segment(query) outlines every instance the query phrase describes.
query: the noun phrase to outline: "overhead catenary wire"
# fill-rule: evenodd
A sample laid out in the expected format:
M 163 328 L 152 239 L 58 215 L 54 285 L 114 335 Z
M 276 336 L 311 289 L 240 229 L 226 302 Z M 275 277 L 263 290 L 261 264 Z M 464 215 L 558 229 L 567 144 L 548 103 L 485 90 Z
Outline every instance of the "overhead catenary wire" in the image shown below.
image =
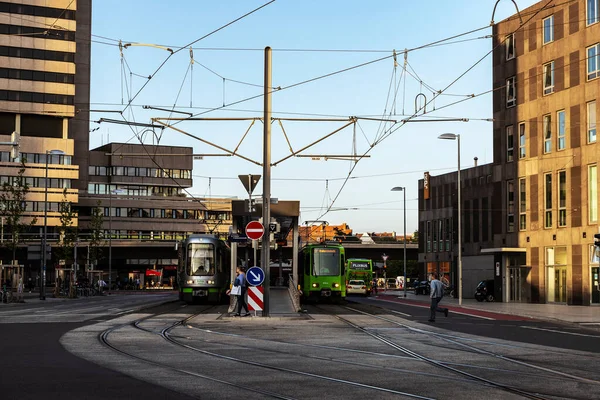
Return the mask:
M 493 53 L 494 49 L 501 44 L 495 46 L 465 71 L 462 73 L 443 89 L 439 93 L 443 93 L 461 79 L 477 65 L 480 63 L 491 54 Z M 341 194 L 357 164 L 355 164 L 348 175 L 347 179 L 342 184 L 338 192 L 332 202 L 329 209 L 331 209 Z M 547 3 L 534 13 L 532 15 L 526 22 L 522 22 L 515 31 L 517 31 L 547 7 L 554 0 L 549 0 Z M 390 130 L 378 143 L 384 140 L 403 126 L 406 124 L 401 122 L 398 127 L 390 129 Z M 321 219 L 326 215 L 328 211 L 317 216 L 317 219 Z M 374 147 L 372 147 L 366 150 L 365 155 L 369 153 Z M 434 95 L 432 100 L 431 100 L 424 105 L 426 105 L 435 99 L 438 95 Z M 413 118 L 417 115 L 416 111 L 414 116 L 408 118 Z

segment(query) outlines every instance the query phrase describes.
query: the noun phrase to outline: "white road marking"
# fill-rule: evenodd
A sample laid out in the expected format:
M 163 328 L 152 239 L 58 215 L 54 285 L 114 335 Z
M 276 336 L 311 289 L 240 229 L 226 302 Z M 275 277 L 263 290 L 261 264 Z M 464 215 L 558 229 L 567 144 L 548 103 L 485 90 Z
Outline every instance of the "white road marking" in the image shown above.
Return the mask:
M 390 310 L 393 314 L 394 313 L 399 314 L 405 316 L 411 317 L 412 315 L 406 313 L 398 312 L 400 311 Z
M 566 332 L 557 330 L 542 328 L 523 326 L 521 326 L 521 328 L 528 329 L 544 331 L 557 333 L 570 335 L 581 336 L 587 337 L 600 338 L 600 336 L 596 335 L 592 335 L 576 333 L 572 332 Z

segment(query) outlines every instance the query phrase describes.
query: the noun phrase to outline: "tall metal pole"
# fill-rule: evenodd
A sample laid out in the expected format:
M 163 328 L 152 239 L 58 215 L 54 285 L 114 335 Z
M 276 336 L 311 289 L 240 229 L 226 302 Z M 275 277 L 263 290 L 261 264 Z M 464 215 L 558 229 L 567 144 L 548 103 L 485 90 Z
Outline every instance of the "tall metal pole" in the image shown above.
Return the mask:
M 461 220 L 461 177 L 460 154 L 460 134 L 457 134 L 458 154 L 458 170 L 457 179 L 458 193 L 457 197 L 458 201 L 458 287 L 459 305 L 462 305 L 462 290 L 463 286 L 462 279 L 462 243 Z
M 403 256 L 404 270 L 404 281 L 403 285 L 404 297 L 407 297 L 407 272 L 406 274 L 407 268 L 407 257 L 406 259 L 407 254 L 406 233 L 406 187 L 403 188 L 404 202 L 404 252 Z
M 263 223 L 268 228 L 270 221 L 270 186 L 271 172 L 270 168 L 271 158 L 271 89 L 272 85 L 271 78 L 271 48 L 266 46 L 264 57 L 265 68 L 264 71 L 264 117 L 263 166 Z M 262 268 L 265 274 L 264 289 L 264 304 L 263 317 L 269 317 L 269 302 L 270 298 L 269 294 L 270 286 L 270 231 L 266 229 L 263 235 L 261 261 Z
M 112 286 L 112 189 L 110 183 L 109 184 L 109 254 L 108 258 L 109 268 L 109 286 L 108 293 L 110 293 Z
M 47 150 L 45 153 L 45 184 L 44 189 L 45 187 L 44 214 L 44 222 L 43 239 L 42 252 L 43 258 L 41 275 L 40 280 L 40 300 L 45 300 L 45 281 L 46 277 L 47 257 L 47 253 L 46 249 L 47 243 L 47 212 L 48 190 L 48 161 L 49 153 Z

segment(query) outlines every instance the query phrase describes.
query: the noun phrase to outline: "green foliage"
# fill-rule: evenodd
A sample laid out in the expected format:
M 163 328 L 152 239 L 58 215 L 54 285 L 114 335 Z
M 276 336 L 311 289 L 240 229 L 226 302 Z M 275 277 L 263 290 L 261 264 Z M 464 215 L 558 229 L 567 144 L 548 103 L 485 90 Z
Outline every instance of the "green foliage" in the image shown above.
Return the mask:
M 6 226 L 10 236 L 4 243 L 12 252 L 13 262 L 16 257 L 16 250 L 19 243 L 23 241 L 22 233 L 30 230 L 33 225 L 37 222 L 37 218 L 34 217 L 31 222 L 27 223 L 23 222 L 23 217 L 26 210 L 26 198 L 30 188 L 24 177 L 25 167 L 23 163 L 17 176 L 10 178 L 8 182 L 3 182 L 0 192 L 0 214 L 4 219 L 4 226 Z
M 389 260 L 388 258 L 386 273 L 387 277 L 404 276 L 404 271 L 403 260 Z M 417 260 L 407 260 L 407 269 L 406 273 L 409 278 L 414 276 L 418 276 L 420 272 L 419 266 Z
M 104 219 L 103 210 L 101 206 L 102 202 L 99 200 L 96 206 L 92 208 L 92 213 L 89 228 L 91 235 L 89 245 L 89 255 L 90 263 L 96 266 L 98 262 L 102 257 L 102 248 L 105 243 L 103 231 L 103 227 Z
M 60 241 L 59 258 L 65 260 L 67 265 L 71 264 L 73 260 L 73 255 L 74 243 L 77 237 L 77 227 L 74 227 L 74 220 L 77 216 L 76 212 L 73 211 L 71 203 L 67 199 L 67 189 L 63 189 L 63 198 L 59 207 L 61 225 L 60 226 Z

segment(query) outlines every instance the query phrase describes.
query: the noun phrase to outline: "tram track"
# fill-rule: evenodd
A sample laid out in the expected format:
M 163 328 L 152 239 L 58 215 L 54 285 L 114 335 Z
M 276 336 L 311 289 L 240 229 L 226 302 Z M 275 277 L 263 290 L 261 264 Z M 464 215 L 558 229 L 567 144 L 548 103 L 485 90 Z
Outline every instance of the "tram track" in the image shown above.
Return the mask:
M 500 360 L 545 372 L 549 374 L 560 376 L 563 379 L 568 379 L 582 383 L 600 386 L 600 381 L 578 376 L 531 363 L 514 357 L 508 357 L 502 354 L 479 348 L 458 340 L 466 340 L 460 336 L 444 334 L 419 328 L 415 328 L 406 324 L 378 315 L 374 315 L 351 307 L 345 307 L 346 309 L 376 318 L 416 333 L 432 336 L 436 338 L 452 344 L 459 348 L 463 348 L 471 352 L 496 358 Z M 483 343 L 497 347 L 507 347 L 506 345 L 493 342 L 468 339 L 471 342 Z M 520 349 L 525 348 L 535 350 L 530 347 L 512 346 L 514 348 Z
M 348 385 L 390 394 L 402 396 L 408 398 L 429 400 L 433 398 L 374 385 L 365 384 L 315 373 L 258 362 L 230 356 L 207 350 L 181 342 L 181 340 L 190 340 L 188 336 L 170 333 L 174 328 L 187 326 L 188 321 L 208 311 L 204 310 L 199 313 L 191 314 L 185 318 L 170 323 L 159 331 L 142 326 L 158 315 L 149 316 L 124 324 L 120 324 L 105 330 L 98 336 L 103 345 L 122 355 L 160 368 L 222 384 L 259 394 L 270 398 L 287 399 L 296 399 L 289 396 L 274 392 L 260 389 L 255 389 L 229 381 L 191 370 L 173 366 L 164 362 L 155 361 L 126 350 L 111 342 L 110 336 L 125 327 L 131 327 L 153 335 L 158 335 L 168 342 L 179 347 L 209 356 L 213 358 L 230 361 L 237 363 L 293 375 L 311 378 L 344 385 Z
M 190 350 L 214 357 L 260 368 L 312 378 L 340 384 L 354 386 L 362 388 L 406 397 L 415 399 L 432 400 L 432 398 L 402 391 L 347 380 L 289 368 L 272 365 L 260 362 L 247 360 L 236 357 L 229 356 L 202 349 L 176 340 L 170 332 L 175 326 L 166 328 L 161 332 L 161 336 L 166 340 L 172 343 Z M 331 361 L 323 357 L 322 361 Z
M 158 334 L 152 330 L 144 328 L 140 324 L 158 315 L 153 315 L 144 317 L 129 323 L 117 325 L 105 330 L 99 334 L 98 339 L 104 346 L 119 354 L 132 359 L 164 369 L 190 376 L 221 384 L 231 388 L 242 390 L 272 398 L 287 400 L 294 400 L 293 397 L 284 396 L 277 393 L 264 390 L 251 388 L 234 382 L 199 373 L 170 365 L 165 362 L 157 362 L 125 350 L 114 344 L 109 339 L 110 335 L 123 328 L 128 326 L 132 326 L 139 330 L 152 334 Z M 173 322 L 169 327 L 162 329 L 159 335 L 166 331 L 182 324 L 186 321 L 195 317 L 207 311 L 207 309 L 198 313 L 192 314 L 184 319 Z M 159 315 L 167 314 L 170 311 L 158 314 Z M 200 399 L 203 398 L 198 396 L 190 396 Z
M 488 350 L 482 349 L 448 338 L 447 335 L 410 326 L 391 319 L 350 307 L 342 307 L 348 310 L 404 328 L 409 331 L 426 335 L 451 343 L 470 352 L 491 357 L 523 367 L 537 370 L 544 373 L 548 377 L 552 375 L 581 384 L 596 385 L 600 385 L 600 382 L 583 377 L 574 375 L 533 364 L 505 356 Z M 556 398 L 555 394 L 545 394 L 538 390 L 537 391 L 525 390 L 491 380 L 462 370 L 449 365 L 445 362 L 440 361 L 415 352 L 409 349 L 405 346 L 400 345 L 388 336 L 373 332 L 377 328 L 364 328 L 334 313 L 333 315 L 339 320 L 405 354 L 410 355 L 418 359 L 440 368 L 480 381 L 509 392 L 533 399 L 541 399 Z M 512 372 L 522 374 L 521 370 Z M 494 371 L 500 371 L 499 369 L 493 368 Z

